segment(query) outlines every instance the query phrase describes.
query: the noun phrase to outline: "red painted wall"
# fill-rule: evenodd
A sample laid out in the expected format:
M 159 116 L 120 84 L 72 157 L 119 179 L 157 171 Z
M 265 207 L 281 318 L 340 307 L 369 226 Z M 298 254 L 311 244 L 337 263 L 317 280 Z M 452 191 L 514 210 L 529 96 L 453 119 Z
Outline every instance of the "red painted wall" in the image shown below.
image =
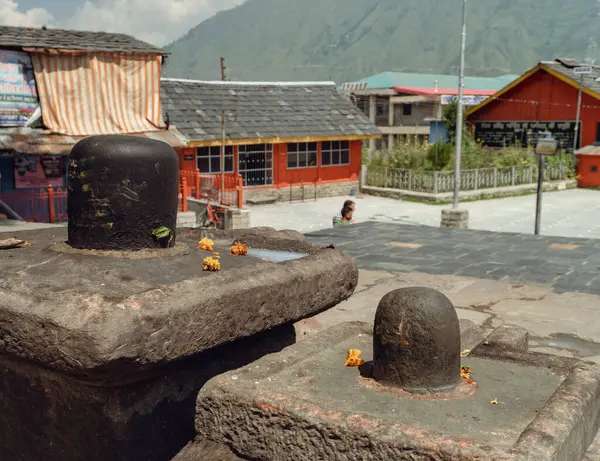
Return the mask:
M 592 187 L 600 187 L 600 156 L 594 155 L 580 155 L 578 158 L 578 185 L 583 188 Z
M 273 144 L 273 186 L 266 186 L 267 189 L 273 187 L 277 188 L 289 186 L 290 183 L 296 185 L 312 183 L 357 181 L 359 176 L 362 162 L 362 141 L 350 141 L 350 165 L 336 166 L 329 166 L 325 167 L 321 166 L 321 143 L 318 143 L 319 155 L 319 159 L 318 166 L 313 168 L 291 169 L 287 169 L 287 144 Z M 180 159 L 181 170 L 196 170 L 196 148 L 179 149 Z M 234 174 L 238 174 L 238 149 L 235 145 L 234 152 Z M 194 154 L 194 160 L 184 160 L 185 156 L 189 156 L 190 154 Z M 233 176 L 228 173 L 227 176 Z
M 475 113 L 468 117 L 468 121 L 472 123 L 479 121 L 553 121 L 576 120 L 578 90 L 570 85 L 544 71 L 540 70 L 518 85 L 510 90 Z M 581 114 L 582 128 L 582 146 L 589 145 L 596 140 L 597 123 L 600 122 L 600 108 L 600 101 L 583 93 Z M 538 102 L 539 104 L 532 103 L 528 101 Z
M 179 156 L 180 170 L 188 170 L 195 171 L 197 167 L 196 158 L 196 148 L 183 148 L 177 149 Z

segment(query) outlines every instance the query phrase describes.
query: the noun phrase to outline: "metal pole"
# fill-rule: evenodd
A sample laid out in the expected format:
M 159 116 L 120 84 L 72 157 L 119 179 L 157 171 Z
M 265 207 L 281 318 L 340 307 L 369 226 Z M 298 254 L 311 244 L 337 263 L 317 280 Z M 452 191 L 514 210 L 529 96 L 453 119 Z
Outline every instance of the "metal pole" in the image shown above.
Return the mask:
M 576 118 L 575 133 L 573 145 L 573 154 L 577 149 L 577 144 L 580 136 L 579 129 L 579 125 L 581 110 L 582 99 L 583 81 L 583 73 L 580 77 L 580 83 L 578 96 L 578 100 Z
M 542 202 L 543 186 L 544 174 L 545 160 L 544 155 L 539 155 L 538 177 L 537 194 L 536 212 L 535 223 L 535 235 L 540 235 L 541 221 Z
M 220 160 L 221 182 L 221 203 L 223 203 L 225 198 L 224 196 L 225 192 L 225 113 L 226 112 L 222 111 L 222 140 L 220 156 Z
M 463 0 L 463 13 L 460 62 L 459 77 L 458 99 L 457 106 L 456 135 L 455 162 L 455 178 L 453 202 L 453 208 L 457 209 L 459 205 L 459 196 L 461 179 L 460 174 L 461 161 L 462 143 L 463 115 L 463 97 L 464 81 L 465 63 L 466 39 L 467 0 Z

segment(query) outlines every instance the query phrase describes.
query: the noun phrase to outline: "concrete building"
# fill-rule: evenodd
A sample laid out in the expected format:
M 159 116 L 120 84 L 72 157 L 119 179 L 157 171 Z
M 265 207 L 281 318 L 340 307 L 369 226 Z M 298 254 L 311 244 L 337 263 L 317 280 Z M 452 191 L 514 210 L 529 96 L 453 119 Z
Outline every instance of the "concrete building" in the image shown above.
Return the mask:
M 372 140 L 370 144 L 370 150 L 385 148 L 408 139 L 416 139 L 422 142 L 433 142 L 445 139 L 447 132 L 442 120 L 444 106 L 456 100 L 458 92 L 458 77 L 449 75 L 421 74 L 394 72 L 384 72 L 355 82 L 342 85 L 343 91 L 351 96 L 359 107 L 381 131 L 385 135 L 380 141 Z M 476 77 L 465 77 L 464 103 L 468 106 L 475 106 L 515 79 L 518 76 L 506 75 L 494 78 Z

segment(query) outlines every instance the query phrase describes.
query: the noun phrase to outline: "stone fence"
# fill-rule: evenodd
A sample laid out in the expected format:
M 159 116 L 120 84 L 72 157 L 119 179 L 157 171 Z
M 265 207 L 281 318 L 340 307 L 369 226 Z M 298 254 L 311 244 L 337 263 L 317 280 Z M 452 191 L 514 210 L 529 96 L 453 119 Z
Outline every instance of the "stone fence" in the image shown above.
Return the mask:
M 362 166 L 362 187 L 368 187 L 402 190 L 406 191 L 431 194 L 435 195 L 452 192 L 454 188 L 455 178 L 455 171 L 424 171 L 383 167 L 372 167 Z M 537 183 L 538 165 L 522 165 L 518 166 L 461 170 L 461 191 L 472 191 L 486 189 L 495 189 L 516 186 L 532 185 Z M 544 181 L 564 181 L 568 179 L 569 169 L 567 165 L 562 162 L 554 165 L 545 165 Z

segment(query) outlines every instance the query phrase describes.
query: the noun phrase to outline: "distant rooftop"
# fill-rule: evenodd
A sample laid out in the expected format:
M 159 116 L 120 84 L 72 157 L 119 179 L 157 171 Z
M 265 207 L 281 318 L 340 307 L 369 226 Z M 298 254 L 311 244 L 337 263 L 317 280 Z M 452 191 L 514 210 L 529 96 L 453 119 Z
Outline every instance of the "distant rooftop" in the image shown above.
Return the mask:
M 417 73 L 389 72 L 384 72 L 359 80 L 359 82 L 366 82 L 369 89 L 390 89 L 394 87 L 415 88 L 452 88 L 458 88 L 458 77 L 453 75 Z M 504 75 L 496 77 L 465 77 L 465 89 L 472 90 L 487 90 L 496 91 L 504 87 L 519 77 L 518 75 Z
M 95 32 L 71 30 L 48 28 L 35 28 L 0 26 L 0 48 L 37 48 L 94 51 L 165 54 L 160 48 L 125 34 L 101 32 Z
M 381 134 L 372 122 L 349 100 L 338 93 L 333 82 L 244 82 L 200 81 L 177 79 L 161 79 L 161 98 L 164 115 L 189 141 L 213 141 L 221 139 L 221 112 L 226 112 L 226 136 L 229 140 L 310 137 L 374 136 Z

